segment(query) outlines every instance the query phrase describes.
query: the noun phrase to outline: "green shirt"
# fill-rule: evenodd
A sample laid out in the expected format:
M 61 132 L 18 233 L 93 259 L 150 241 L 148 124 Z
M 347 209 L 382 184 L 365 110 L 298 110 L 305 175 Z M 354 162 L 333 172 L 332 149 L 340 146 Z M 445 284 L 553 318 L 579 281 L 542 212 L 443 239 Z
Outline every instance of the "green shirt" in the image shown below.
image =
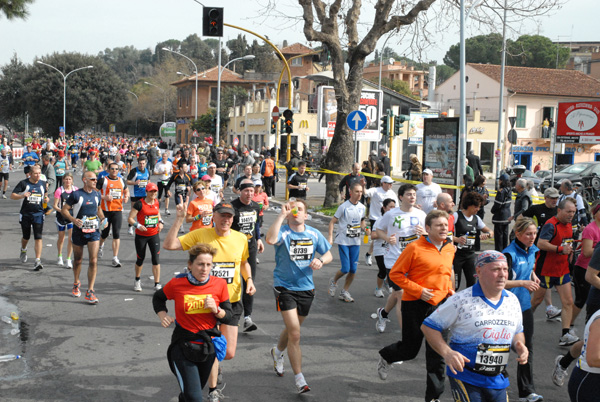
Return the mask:
M 474 181 L 474 174 L 473 169 L 469 166 L 467 164 L 466 169 L 466 174 L 470 176 L 473 181 Z
M 98 160 L 87 160 L 84 165 L 86 171 L 89 171 L 94 172 L 102 168 L 102 163 Z

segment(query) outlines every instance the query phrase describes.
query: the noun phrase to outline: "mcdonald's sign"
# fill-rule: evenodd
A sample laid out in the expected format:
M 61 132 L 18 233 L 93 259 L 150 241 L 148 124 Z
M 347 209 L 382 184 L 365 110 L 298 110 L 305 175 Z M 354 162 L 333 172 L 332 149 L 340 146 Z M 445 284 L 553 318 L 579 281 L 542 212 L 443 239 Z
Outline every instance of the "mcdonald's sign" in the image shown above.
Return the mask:
M 299 123 L 299 128 L 304 128 L 308 129 L 309 127 L 309 125 L 308 120 L 301 120 L 300 125 Z

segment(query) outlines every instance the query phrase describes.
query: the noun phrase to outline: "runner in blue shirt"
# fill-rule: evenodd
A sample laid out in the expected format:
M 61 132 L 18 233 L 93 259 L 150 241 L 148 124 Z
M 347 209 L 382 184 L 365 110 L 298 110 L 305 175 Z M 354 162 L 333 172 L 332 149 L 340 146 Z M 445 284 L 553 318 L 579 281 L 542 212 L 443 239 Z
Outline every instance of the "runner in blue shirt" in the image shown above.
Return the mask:
M 40 159 L 37 153 L 31 150 L 31 146 L 27 145 L 25 147 L 25 151 L 22 156 L 22 160 L 25 166 L 32 166 L 40 161 Z
M 278 312 L 281 311 L 285 327 L 280 336 L 278 343 L 271 350 L 275 371 L 278 376 L 283 376 L 284 372 L 283 363 L 283 354 L 286 347 L 295 377 L 296 388 L 298 393 L 304 393 L 310 391 L 302 372 L 301 367 L 302 359 L 300 347 L 300 326 L 308 315 L 314 295 L 313 271 L 321 269 L 323 265 L 332 261 L 331 246 L 320 232 L 304 223 L 307 218 L 307 205 L 302 199 L 284 204 L 279 215 L 269 229 L 266 238 L 266 242 L 275 246 L 275 252 L 276 266 L 274 272 L 274 290 Z M 289 224 L 281 226 L 286 219 Z M 316 257 L 314 253 L 319 253 L 322 257 Z

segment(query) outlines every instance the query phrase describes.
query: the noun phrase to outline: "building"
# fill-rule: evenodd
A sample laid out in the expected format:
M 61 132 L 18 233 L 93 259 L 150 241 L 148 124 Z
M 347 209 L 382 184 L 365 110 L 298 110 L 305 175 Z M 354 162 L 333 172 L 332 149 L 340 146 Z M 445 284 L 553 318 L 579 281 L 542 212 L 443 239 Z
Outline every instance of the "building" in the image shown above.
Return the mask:
M 583 41 L 579 42 L 555 42 L 555 46 L 569 47 L 571 53 L 565 69 L 580 71 L 597 79 L 600 79 L 600 42 L 588 41 Z
M 425 78 L 427 71 L 415 70 L 414 66 L 409 66 L 406 62 L 398 61 L 394 61 L 391 58 L 391 63 L 384 60 L 381 69 L 381 77 L 389 79 L 393 81 L 399 80 L 407 83 L 412 93 L 423 98 L 427 98 L 427 83 Z M 372 81 L 378 82 L 380 73 L 380 63 L 369 63 L 369 65 L 364 68 L 363 77 Z
M 504 109 L 503 115 L 505 131 L 503 142 L 502 165 L 522 164 L 530 169 L 540 162 L 543 169 L 550 169 L 553 164 L 550 134 L 544 139 L 542 124 L 546 118 L 556 120 L 558 102 L 580 100 L 600 100 L 600 81 L 578 71 L 506 66 L 505 72 Z M 465 72 L 467 79 L 466 88 L 467 118 L 473 116 L 476 111 L 480 113 L 481 122 L 498 122 L 498 108 L 500 85 L 501 67 L 496 65 L 467 63 Z M 459 71 L 437 88 L 434 102 L 442 112 L 450 114 L 459 109 L 460 84 Z M 597 150 L 590 145 L 581 145 L 576 147 L 557 144 L 556 149 L 558 153 L 565 155 L 571 162 L 595 160 Z M 509 117 L 515 117 L 515 129 L 517 133 L 517 142 L 511 146 L 507 140 L 506 134 L 510 128 Z M 472 135 L 468 132 L 467 137 L 476 153 L 483 159 L 483 147 L 490 146 L 474 143 Z

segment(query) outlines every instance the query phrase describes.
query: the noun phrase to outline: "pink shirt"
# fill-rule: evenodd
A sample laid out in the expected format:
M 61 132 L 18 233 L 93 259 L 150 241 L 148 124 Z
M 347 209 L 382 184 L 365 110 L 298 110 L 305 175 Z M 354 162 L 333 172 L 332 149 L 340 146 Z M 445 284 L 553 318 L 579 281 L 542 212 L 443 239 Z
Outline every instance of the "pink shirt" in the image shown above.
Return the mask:
M 600 240 L 600 228 L 593 220 L 592 223 L 588 224 L 585 228 L 582 234 L 582 239 L 591 239 L 593 242 L 593 247 L 595 247 Z M 591 257 L 585 257 L 582 252 L 579 256 L 576 262 L 576 265 L 586 269 L 589 264 Z

